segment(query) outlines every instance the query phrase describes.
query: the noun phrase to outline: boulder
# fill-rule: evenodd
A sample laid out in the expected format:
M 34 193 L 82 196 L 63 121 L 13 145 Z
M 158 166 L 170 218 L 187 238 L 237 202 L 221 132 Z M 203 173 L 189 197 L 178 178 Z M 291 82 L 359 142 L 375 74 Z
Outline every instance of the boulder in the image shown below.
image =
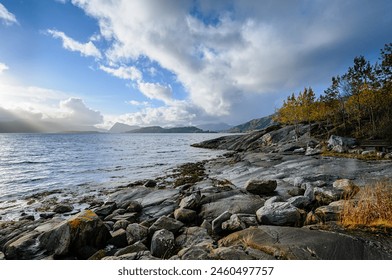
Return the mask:
M 0 260 L 5 260 L 5 256 L 3 252 L 0 251 Z
M 268 180 L 260 179 L 262 180 L 256 179 L 251 179 L 246 182 L 245 187 L 246 191 L 250 192 L 250 193 L 258 195 L 262 195 L 271 193 L 276 190 L 277 184 L 276 180 Z
M 115 256 L 119 256 L 127 254 L 136 253 L 141 252 L 148 251 L 148 248 L 141 242 L 137 242 L 133 244 L 123 248 L 117 251 L 114 255 Z
M 124 247 L 128 245 L 127 238 L 127 231 L 121 228 L 112 233 L 112 238 L 108 240 L 108 244 L 110 244 L 118 248 L 120 248 Z
M 152 188 L 156 187 L 157 183 L 155 180 L 147 180 L 149 181 L 145 182 L 144 186 L 148 188 Z
M 117 209 L 117 206 L 115 202 L 111 202 L 109 203 L 105 203 L 103 206 L 96 209 L 94 209 L 94 211 L 97 215 L 101 217 L 105 217 L 109 215 L 115 210 Z
M 156 231 L 153 236 L 151 242 L 151 254 L 156 257 L 163 259 L 168 259 L 173 255 L 174 247 L 174 234 L 171 232 L 165 229 L 161 229 L 161 230 Z
M 313 189 L 314 193 L 314 198 L 322 205 L 327 205 L 334 201 L 340 200 L 341 196 L 342 198 L 343 191 L 336 188 L 330 187 L 324 187 L 322 188 L 316 187 Z
M 182 208 L 190 209 L 194 210 L 198 208 L 200 205 L 201 200 L 201 196 L 199 192 L 196 192 L 182 199 L 179 205 Z
M 211 247 L 214 241 L 208 233 L 206 229 L 201 227 L 189 227 L 191 228 L 186 228 L 183 233 L 176 238 L 175 243 L 178 247 L 183 248 L 193 247 L 200 243 L 207 242 L 211 244 Z
M 119 220 L 115 222 L 113 226 L 113 231 L 116 231 L 120 229 L 126 229 L 127 227 L 130 223 L 129 221 L 125 220 Z
M 126 208 L 127 212 L 137 212 L 137 213 L 142 211 L 143 207 L 140 202 L 136 201 L 130 201 L 127 206 Z
M 38 237 L 39 233 L 35 231 L 29 232 L 21 235 L 11 240 L 4 245 L 4 253 L 7 259 L 13 260 L 26 260 L 34 258 L 38 251 L 35 245 L 36 243 L 36 238 Z
M 100 218 L 91 210 L 86 210 L 61 223 L 55 227 L 39 236 L 39 247 L 46 250 L 49 254 L 53 254 L 57 256 L 74 255 L 79 256 L 79 252 L 83 247 L 88 246 L 99 249 L 104 247 L 111 236 L 109 231 Z
M 178 221 L 177 220 L 166 216 L 162 216 L 155 222 L 153 224 L 149 229 L 149 232 L 152 233 L 159 230 L 164 229 L 165 229 L 176 234 L 184 225 L 182 222 Z
M 75 208 L 72 205 L 68 204 L 59 204 L 55 206 L 54 205 L 53 212 L 61 214 L 69 212 L 70 212 Z
M 223 260 L 254 260 L 254 258 L 246 253 L 245 251 L 240 249 L 240 247 L 220 247 L 218 248 L 213 250 L 212 253 L 214 259 Z
M 301 154 L 305 153 L 305 149 L 302 147 L 297 149 L 296 149 L 292 152 L 295 154 Z
M 301 210 L 291 204 L 287 202 L 277 202 L 270 205 L 264 206 L 259 209 L 256 213 L 257 219 L 260 224 L 272 225 L 287 226 L 301 226 L 303 222 L 305 213 Z
M 328 143 L 328 147 L 331 149 L 333 149 L 333 147 L 338 146 L 342 147 L 344 149 L 348 150 L 348 148 L 350 148 L 356 145 L 357 143 L 356 139 L 354 138 L 350 138 L 333 135 L 331 135 L 327 143 Z
M 126 231 L 127 240 L 128 244 L 133 244 L 139 241 L 143 242 L 147 237 L 148 235 L 148 228 L 144 226 L 140 225 L 136 223 L 134 223 L 127 226 Z
M 208 260 L 212 259 L 210 255 L 210 251 L 204 248 L 198 247 L 193 247 L 189 248 L 186 248 L 182 250 L 178 253 L 179 258 L 182 260 Z
M 271 205 L 272 203 L 279 202 L 283 202 L 285 201 L 283 197 L 279 196 L 274 196 L 270 198 L 265 201 L 264 206 Z
M 305 156 L 311 156 L 318 155 L 322 153 L 321 149 L 315 148 L 307 147 L 305 154 Z
M 245 223 L 241 221 L 241 220 L 237 214 L 233 214 L 235 215 L 231 215 L 230 219 L 222 223 L 222 229 L 228 231 L 237 231 L 245 229 L 246 227 Z
M 339 221 L 341 216 L 341 210 L 342 212 L 344 205 L 348 202 L 343 200 L 339 200 L 331 203 L 329 205 L 318 207 L 314 212 L 318 219 L 323 222 L 332 221 Z
M 310 199 L 306 196 L 296 196 L 291 198 L 290 198 L 286 201 L 289 203 L 294 206 L 298 208 L 303 209 L 307 208 L 311 203 Z
M 260 207 L 264 205 L 265 200 L 260 197 L 261 196 L 251 194 L 238 194 L 227 197 L 208 203 L 202 204 L 201 210 L 199 214 L 201 218 L 205 219 L 210 222 L 211 222 L 224 212 L 228 211 L 233 214 L 239 213 L 248 214 L 254 214 Z
M 218 243 L 220 247 L 229 247 L 239 245 L 244 246 L 244 245 L 263 252 L 277 259 L 310 260 L 362 260 L 366 259 L 371 260 L 392 259 L 392 249 L 379 250 L 380 243 L 370 242 L 364 242 L 362 239 L 344 234 L 314 229 L 289 227 L 269 226 L 260 226 L 257 228 L 250 228 L 237 232 L 231 234 L 226 237 L 221 239 Z
M 222 226 L 223 222 L 224 222 L 230 219 L 231 215 L 233 214 L 228 211 L 226 211 L 212 221 L 212 229 L 213 233 L 218 234 L 222 233 L 223 229 Z
M 182 222 L 186 224 L 196 223 L 198 219 L 198 216 L 196 211 L 188 209 L 183 208 L 179 208 L 174 211 L 174 215 L 175 219 Z
M 359 191 L 359 187 L 352 181 L 348 179 L 338 179 L 340 180 L 336 180 L 333 184 L 333 188 L 334 188 L 342 192 L 341 196 L 348 199 L 351 198 L 356 195 Z

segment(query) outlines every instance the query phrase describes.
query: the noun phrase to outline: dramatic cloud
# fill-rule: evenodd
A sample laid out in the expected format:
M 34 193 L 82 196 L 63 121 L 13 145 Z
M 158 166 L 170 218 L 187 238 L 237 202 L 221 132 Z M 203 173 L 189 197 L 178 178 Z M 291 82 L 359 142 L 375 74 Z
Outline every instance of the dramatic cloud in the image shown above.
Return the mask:
M 209 115 L 224 116 L 235 113 L 239 114 L 250 111 L 256 111 L 257 103 L 262 108 L 267 100 L 271 104 L 299 88 L 317 83 L 324 83 L 344 65 L 350 62 L 354 56 L 368 50 L 381 47 L 391 35 L 392 20 L 389 12 L 392 8 L 391 1 L 367 1 L 351 2 L 331 1 L 322 2 L 296 1 L 174 1 L 137 1 L 73 0 L 72 2 L 98 21 L 102 36 L 112 44 L 104 55 L 114 64 L 128 61 L 132 64 L 146 57 L 174 75 L 189 94 L 189 100 Z M 182 112 L 173 104 L 172 89 L 162 84 L 139 82 L 139 90 L 148 97 L 161 100 L 170 105 L 154 112 L 157 116 L 162 113 Z M 111 72 L 122 79 L 125 74 Z M 270 112 L 274 110 L 270 104 L 266 110 Z M 151 114 L 144 112 L 140 118 Z
M 5 71 L 9 69 L 9 67 L 5 64 L 0 62 L 0 74 L 1 74 Z
M 61 39 L 63 44 L 63 47 L 68 50 L 78 52 L 83 56 L 91 56 L 96 58 L 100 58 L 102 57 L 101 53 L 95 45 L 90 41 L 84 44 L 77 41 L 69 37 L 63 32 L 55 30 L 50 29 L 46 31 L 52 36 L 52 37 L 57 39 Z
M 0 21 L 7 25 L 17 24 L 18 22 L 14 14 L 10 13 L 5 7 L 4 5 L 0 3 Z

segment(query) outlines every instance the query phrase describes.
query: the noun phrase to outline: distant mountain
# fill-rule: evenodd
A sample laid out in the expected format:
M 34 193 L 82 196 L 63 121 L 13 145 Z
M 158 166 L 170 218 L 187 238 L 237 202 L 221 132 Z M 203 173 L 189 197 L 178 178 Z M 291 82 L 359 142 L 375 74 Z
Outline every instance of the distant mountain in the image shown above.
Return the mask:
M 265 117 L 257 119 L 254 119 L 250 121 L 233 127 L 226 132 L 235 133 L 247 132 L 251 131 L 264 129 L 273 125 L 278 124 L 272 120 L 274 115 L 270 115 Z
M 133 130 L 141 128 L 138 126 L 132 126 L 125 124 L 117 122 L 109 129 L 108 133 L 123 133 L 128 132 Z
M 0 133 L 35 133 L 42 132 L 40 128 L 38 127 L 33 126 L 27 122 L 21 121 L 17 120 L 19 121 L 14 121 L 0 122 Z
M 106 132 L 106 130 L 100 129 L 93 126 L 68 125 L 62 125 L 51 122 L 45 121 L 36 122 L 34 123 L 29 121 L 23 120 L 14 120 L 12 121 L 8 121 L 0 122 L 0 133 L 85 133 L 85 132 L 89 133 Z
M 201 133 L 206 132 L 194 126 L 186 127 L 181 127 L 167 128 L 163 128 L 159 126 L 153 126 L 149 127 L 145 127 L 133 130 L 128 132 L 129 133 Z
M 226 131 L 232 128 L 233 127 L 225 123 L 210 123 L 212 124 L 207 124 L 197 125 L 197 127 L 205 131 L 216 132 L 221 132 Z

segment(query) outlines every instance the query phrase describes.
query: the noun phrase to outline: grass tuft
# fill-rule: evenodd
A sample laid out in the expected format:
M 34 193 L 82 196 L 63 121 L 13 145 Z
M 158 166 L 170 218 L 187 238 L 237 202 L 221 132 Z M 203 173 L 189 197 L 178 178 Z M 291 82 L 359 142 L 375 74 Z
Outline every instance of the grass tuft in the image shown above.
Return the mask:
M 392 184 L 389 182 L 379 182 L 372 185 L 365 186 L 360 190 L 355 199 L 347 200 L 341 213 L 341 224 L 348 228 L 370 228 L 368 229 L 392 228 Z

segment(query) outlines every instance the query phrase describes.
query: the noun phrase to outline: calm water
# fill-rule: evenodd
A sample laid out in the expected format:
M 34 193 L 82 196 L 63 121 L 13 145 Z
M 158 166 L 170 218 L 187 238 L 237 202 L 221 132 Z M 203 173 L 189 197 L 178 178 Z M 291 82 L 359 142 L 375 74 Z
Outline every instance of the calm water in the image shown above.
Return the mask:
M 169 169 L 179 164 L 212 158 L 223 152 L 190 147 L 190 144 L 222 136 L 218 134 L 0 134 L 0 215 L 4 214 L 4 209 L 9 208 L 10 201 L 13 203 L 35 193 L 57 189 L 83 193 L 99 188 L 123 185 L 136 180 L 152 178 L 159 176 Z M 7 207 L 3 205 L 8 202 Z

